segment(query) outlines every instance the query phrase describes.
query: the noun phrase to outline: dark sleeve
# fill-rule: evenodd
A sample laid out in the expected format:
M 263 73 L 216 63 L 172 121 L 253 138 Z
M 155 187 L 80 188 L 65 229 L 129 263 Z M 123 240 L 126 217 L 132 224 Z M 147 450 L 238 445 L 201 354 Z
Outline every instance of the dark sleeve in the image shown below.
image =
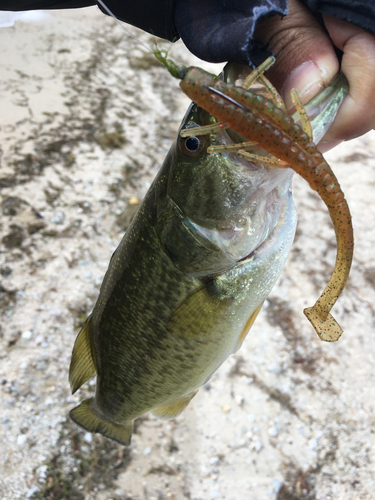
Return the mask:
M 301 0 L 313 13 L 326 14 L 349 22 L 358 26 L 375 35 L 375 0 Z
M 219 62 L 230 60 L 245 63 L 249 62 L 248 50 L 261 54 L 256 62 L 262 61 L 269 52 L 261 53 L 252 38 L 257 20 L 261 17 L 278 13 L 283 15 L 287 13 L 287 0 L 104 0 L 108 8 L 121 20 L 167 40 L 174 41 L 181 37 L 189 49 L 197 56 L 208 61 Z M 0 0 L 0 10 L 10 10 L 55 9 L 83 7 L 96 4 L 95 0 Z M 98 3 L 99 8 L 106 14 L 108 13 Z
M 7 11 L 24 11 L 29 10 L 52 9 L 64 9 L 85 7 L 95 5 L 95 0 L 28 0 L 0 0 L 0 10 Z
M 263 46 L 253 41 L 253 35 L 256 23 L 260 18 L 276 14 L 286 15 L 287 11 L 287 0 L 140 0 L 136 1 L 116 0 L 104 0 L 108 8 L 120 19 L 157 36 L 173 41 L 181 37 L 188 49 L 201 59 L 213 62 L 234 61 L 246 64 L 253 62 L 255 67 L 270 54 Z M 99 5 L 102 11 L 106 11 Z
M 287 6 L 287 0 L 180 0 L 176 0 L 175 21 L 180 36 L 190 51 L 200 58 L 212 62 L 221 62 L 228 61 L 237 62 L 242 64 L 259 65 L 270 53 L 266 51 L 264 46 L 255 42 L 253 38 L 256 24 L 258 20 L 275 14 L 286 15 L 288 11 Z
M 245 64 L 252 62 L 256 66 L 270 54 L 263 46 L 253 41 L 253 34 L 257 21 L 261 18 L 276 14 L 285 15 L 287 11 L 287 0 L 140 0 L 136 1 L 116 0 L 104 0 L 107 6 L 118 18 L 157 36 L 173 41 L 181 37 L 188 49 L 201 59 L 213 62 L 234 61 Z M 99 4 L 100 10 L 105 11 Z
M 253 38 L 256 24 L 259 19 L 276 14 L 287 15 L 287 0 L 176 0 L 175 21 L 179 34 L 190 51 L 200 58 L 212 62 L 232 61 L 256 66 L 268 55 L 261 44 L 257 44 Z M 301 0 L 315 15 L 328 14 L 356 25 L 375 35 L 375 0 Z
M 159 37 L 172 41 L 178 40 L 179 36 L 174 20 L 175 0 L 103 0 L 105 4 L 113 13 L 119 19 L 130 24 Z M 107 14 L 100 4 L 98 4 L 100 9 Z M 191 0 L 184 0 L 188 2 Z
M 174 8 L 175 0 L 104 0 L 105 3 L 118 19 L 133 25 L 159 37 L 172 41 L 178 40 L 179 36 L 174 20 Z M 96 0 L 0 0 L 0 10 L 9 11 L 37 10 L 42 9 L 62 9 L 86 7 L 97 4 Z M 103 12 L 107 13 L 98 3 L 98 6 Z
M 232 61 L 256 66 L 269 55 L 264 46 L 253 39 L 256 24 L 260 19 L 277 14 L 283 16 L 287 14 L 287 0 L 104 0 L 106 4 L 118 18 L 162 38 L 173 41 L 181 37 L 190 51 L 200 58 L 212 62 Z M 316 15 L 323 13 L 351 22 L 375 35 L 375 0 L 300 0 Z M 0 0 L 0 10 L 54 9 L 82 7 L 96 4 L 95 0 Z

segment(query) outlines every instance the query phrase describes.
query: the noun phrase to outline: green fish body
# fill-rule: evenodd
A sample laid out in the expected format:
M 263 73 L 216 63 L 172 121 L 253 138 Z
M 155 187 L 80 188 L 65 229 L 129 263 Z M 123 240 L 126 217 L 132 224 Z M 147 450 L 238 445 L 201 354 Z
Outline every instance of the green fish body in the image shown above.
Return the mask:
M 291 172 L 252 164 L 233 153 L 207 154 L 209 145 L 232 142 L 231 131 L 223 131 L 218 134 L 184 139 L 178 136 L 126 234 L 112 257 L 96 304 L 75 342 L 70 370 L 70 381 L 73 393 L 96 372 L 97 378 L 95 397 L 84 401 L 70 412 L 71 419 L 90 432 L 98 432 L 125 445 L 129 444 L 134 419 L 149 411 L 161 418 L 174 418 L 183 410 L 202 385 L 206 383 L 227 357 L 239 348 L 282 269 L 294 238 L 296 215 L 290 189 Z M 181 124 L 182 129 L 212 123 L 212 116 L 193 104 Z

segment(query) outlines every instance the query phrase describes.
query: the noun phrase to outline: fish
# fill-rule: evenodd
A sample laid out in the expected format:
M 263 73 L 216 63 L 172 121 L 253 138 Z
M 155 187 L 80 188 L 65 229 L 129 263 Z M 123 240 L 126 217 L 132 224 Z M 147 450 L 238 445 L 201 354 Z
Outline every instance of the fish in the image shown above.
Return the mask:
M 69 374 L 71 389 L 73 394 L 90 378 L 97 374 L 95 394 L 70 411 L 71 419 L 89 432 L 95 432 L 124 445 L 130 445 L 134 419 L 149 411 L 161 419 L 172 419 L 180 414 L 202 386 L 206 384 L 224 361 L 239 349 L 281 272 L 294 239 L 297 218 L 291 191 L 292 171 L 252 162 L 234 152 L 209 153 L 211 147 L 239 142 L 239 135 L 231 129 L 220 129 L 210 134 L 181 136 L 181 130 L 201 129 L 216 123 L 216 117 L 193 102 L 183 119 L 177 136 L 130 226 L 112 257 L 96 303 L 74 344 Z

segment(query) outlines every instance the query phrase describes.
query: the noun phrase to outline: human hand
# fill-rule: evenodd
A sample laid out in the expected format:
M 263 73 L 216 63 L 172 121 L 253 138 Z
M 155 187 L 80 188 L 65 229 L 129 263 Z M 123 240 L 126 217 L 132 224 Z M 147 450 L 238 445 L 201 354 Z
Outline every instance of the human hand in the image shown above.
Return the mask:
M 327 151 L 343 141 L 362 135 L 375 127 L 375 36 L 352 24 L 329 16 L 323 16 L 324 24 L 329 36 L 311 12 L 297 0 L 289 0 L 289 14 L 282 19 L 278 15 L 258 23 L 255 38 L 267 44 L 276 57 L 276 64 L 266 74 L 281 92 L 288 109 L 293 107 L 290 95 L 291 88 L 297 88 L 303 102 L 307 102 L 323 88 L 325 87 L 340 69 L 340 63 L 335 51 L 334 45 L 343 52 L 341 68 L 349 83 L 349 93 L 341 107 L 334 122 L 320 145 L 321 152 Z

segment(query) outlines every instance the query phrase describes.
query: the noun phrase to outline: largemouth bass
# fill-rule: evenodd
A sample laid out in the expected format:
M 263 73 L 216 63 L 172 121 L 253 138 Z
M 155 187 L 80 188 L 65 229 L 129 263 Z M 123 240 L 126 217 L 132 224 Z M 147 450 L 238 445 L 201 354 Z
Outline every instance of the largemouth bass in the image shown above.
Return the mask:
M 130 443 L 134 419 L 148 411 L 159 417 L 170 419 L 180 414 L 197 392 L 210 378 L 227 357 L 238 350 L 281 272 L 294 238 L 296 217 L 291 191 L 292 172 L 252 163 L 234 153 L 208 154 L 207 149 L 214 145 L 235 143 L 239 139 L 232 130 L 223 130 L 215 134 L 183 138 L 179 134 L 126 234 L 112 257 L 96 304 L 75 342 L 70 369 L 70 382 L 73 393 L 96 373 L 97 379 L 95 396 L 84 401 L 70 412 L 71 418 L 86 430 L 100 433 L 125 445 Z M 188 110 L 179 130 L 212 124 L 212 116 L 193 103 Z

